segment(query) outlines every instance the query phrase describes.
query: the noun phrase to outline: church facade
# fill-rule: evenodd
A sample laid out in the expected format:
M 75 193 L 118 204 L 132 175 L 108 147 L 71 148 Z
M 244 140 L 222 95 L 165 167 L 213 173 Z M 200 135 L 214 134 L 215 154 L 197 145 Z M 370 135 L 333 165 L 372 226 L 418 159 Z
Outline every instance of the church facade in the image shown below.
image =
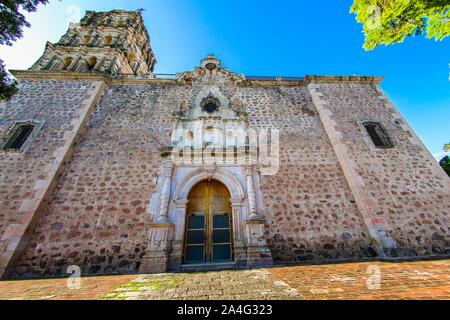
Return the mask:
M 288 263 L 442 256 L 450 253 L 449 219 L 450 215 L 450 180 L 414 132 L 380 88 L 381 76 L 307 76 L 295 78 L 247 76 L 230 72 L 215 55 L 208 55 L 194 70 L 173 75 L 158 75 L 153 72 L 156 59 L 140 12 L 117 11 L 88 12 L 79 24 L 73 24 L 57 44 L 47 43 L 44 54 L 28 71 L 11 71 L 19 81 L 20 91 L 9 101 L 0 103 L 0 274 L 1 278 L 64 275 L 69 266 L 79 266 L 83 274 L 144 273 L 261 267 L 281 263 Z

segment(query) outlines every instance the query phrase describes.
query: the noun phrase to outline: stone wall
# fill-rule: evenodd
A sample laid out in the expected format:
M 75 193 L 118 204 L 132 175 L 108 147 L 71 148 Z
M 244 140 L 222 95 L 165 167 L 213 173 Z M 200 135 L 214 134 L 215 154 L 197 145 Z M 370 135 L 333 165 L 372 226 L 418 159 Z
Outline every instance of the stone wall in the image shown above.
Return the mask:
M 277 175 L 262 177 L 262 189 L 264 201 L 264 214 L 267 219 L 268 232 L 267 236 L 274 260 L 278 262 L 295 262 L 309 260 L 339 259 L 368 257 L 373 254 L 369 235 L 334 154 L 329 140 L 324 130 L 306 87 L 300 86 L 268 86 L 244 88 L 240 90 L 238 96 L 249 113 L 249 118 L 252 128 L 268 127 L 280 128 L 280 169 Z
M 2 133 L 16 121 L 29 120 L 46 121 L 33 142 L 25 152 L 10 152 L 0 151 L 0 194 L 0 251 L 1 255 L 0 276 L 14 268 L 16 261 L 26 245 L 29 237 L 44 208 L 49 201 L 60 174 L 64 170 L 65 162 L 70 154 L 72 144 L 80 133 L 84 122 L 101 91 L 101 83 L 90 81 L 61 81 L 41 80 L 31 81 L 23 80 L 20 84 L 20 91 L 9 101 L 0 105 L 0 129 Z
M 102 99 L 96 108 L 85 134 L 75 148 L 75 152 L 40 223 L 26 253 L 18 264 L 17 271 L 18 275 L 35 271 L 39 273 L 48 274 L 63 274 L 67 265 L 81 265 L 84 273 L 94 274 L 99 273 L 132 272 L 137 271 L 148 240 L 147 228 L 150 220 L 147 210 L 151 195 L 154 191 L 153 176 L 159 171 L 160 147 L 170 142 L 170 131 L 172 127 L 170 123 L 171 111 L 166 101 L 178 101 L 184 94 L 173 86 L 114 85 L 108 87 Z
M 150 84 L 110 85 L 95 110 L 87 130 L 75 148 L 74 154 L 59 182 L 56 190 L 24 254 L 17 266 L 17 275 L 44 274 L 63 274 L 67 265 L 81 265 L 84 273 L 137 272 L 148 240 L 147 228 L 150 219 L 147 213 L 150 197 L 154 191 L 153 174 L 158 173 L 160 162 L 159 149 L 170 143 L 171 119 L 173 111 L 190 105 L 204 85 L 201 80 L 182 85 L 165 84 Z M 371 241 L 339 166 L 305 86 L 258 86 L 238 85 L 225 78 L 219 78 L 216 83 L 231 101 L 239 101 L 249 114 L 249 122 L 253 128 L 269 127 L 281 129 L 281 166 L 278 175 L 263 178 L 262 185 L 264 209 L 267 220 L 269 244 L 277 261 L 294 261 L 368 257 L 371 253 Z
M 419 256 L 449 253 L 450 245 L 449 220 L 450 212 L 450 181 L 433 157 L 380 89 L 376 86 L 342 83 L 340 84 L 319 84 L 318 89 L 328 103 L 330 113 L 336 125 L 336 129 L 341 133 L 357 172 L 372 198 L 376 200 L 376 215 L 387 222 L 388 232 L 397 244 L 397 248 L 393 254 L 400 256 Z M 381 123 L 394 142 L 394 149 L 377 149 L 373 147 L 367 134 L 357 122 L 367 120 L 377 121 Z
M 183 75 L 179 81 L 115 81 L 107 86 L 74 150 L 41 217 L 15 270 L 15 276 L 63 275 L 69 265 L 81 265 L 83 274 L 100 274 L 138 271 L 148 240 L 150 196 L 156 191 L 154 175 L 160 172 L 160 149 L 169 145 L 174 111 L 186 110 L 211 80 L 199 73 Z M 370 231 L 338 158 L 312 96 L 311 89 L 301 83 L 259 83 L 240 80 L 223 71 L 214 75 L 214 85 L 226 95 L 233 107 L 239 106 L 247 113 L 250 126 L 255 129 L 270 127 L 280 129 L 280 171 L 275 175 L 261 178 L 263 213 L 267 220 L 267 239 L 275 262 L 288 262 L 370 258 L 375 256 L 377 251 Z M 385 218 L 389 234 L 398 246 L 393 254 L 401 256 L 441 254 L 448 250 L 449 181 L 426 149 L 377 87 L 369 83 L 352 83 L 343 81 L 335 84 L 318 84 L 315 90 L 326 103 L 321 109 L 330 111 L 329 116 L 349 151 L 347 157 L 351 159 L 354 173 L 365 187 L 365 192 L 376 201 L 377 216 Z M 13 119 L 34 118 L 47 120 L 43 130 L 26 154 L 2 154 L 2 206 L 0 230 L 5 236 L 7 227 L 20 221 L 20 208 L 24 198 L 33 197 L 33 185 L 48 174 L 40 169 L 53 160 L 52 155 L 67 136 L 77 109 L 93 87 L 92 83 L 84 81 L 23 81 L 20 93 L 2 109 L 3 128 Z M 384 150 L 371 148 L 367 135 L 357 123 L 365 120 L 380 121 L 393 139 L 396 148 Z

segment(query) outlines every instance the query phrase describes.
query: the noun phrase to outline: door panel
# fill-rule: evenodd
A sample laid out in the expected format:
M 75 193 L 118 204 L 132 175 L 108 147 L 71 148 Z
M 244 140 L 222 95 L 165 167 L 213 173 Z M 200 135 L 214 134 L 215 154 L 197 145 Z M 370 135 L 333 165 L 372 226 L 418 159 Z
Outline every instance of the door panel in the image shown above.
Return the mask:
M 214 244 L 229 243 L 231 242 L 229 229 L 227 230 L 214 230 L 213 233 L 213 242 Z
M 221 214 L 213 214 L 213 231 L 212 242 L 213 246 L 212 259 L 215 262 L 230 261 L 232 257 L 231 258 L 232 246 L 231 239 L 230 218 L 230 214 L 225 212 Z
M 188 216 L 186 236 L 185 255 L 185 261 L 189 263 L 198 263 L 204 261 L 205 253 L 205 215 L 193 215 Z
M 189 199 L 188 213 L 185 238 L 185 250 L 184 263 L 219 262 L 232 261 L 233 256 L 232 251 L 232 231 L 230 194 L 228 190 L 222 183 L 215 181 L 205 181 L 194 187 L 190 194 Z
M 203 263 L 205 255 L 204 254 L 204 246 L 187 246 L 185 255 L 186 259 L 185 263 Z
M 231 251 L 230 244 L 227 244 L 223 245 L 214 245 L 213 248 L 213 262 L 224 262 L 231 261 L 232 257 L 231 256 Z

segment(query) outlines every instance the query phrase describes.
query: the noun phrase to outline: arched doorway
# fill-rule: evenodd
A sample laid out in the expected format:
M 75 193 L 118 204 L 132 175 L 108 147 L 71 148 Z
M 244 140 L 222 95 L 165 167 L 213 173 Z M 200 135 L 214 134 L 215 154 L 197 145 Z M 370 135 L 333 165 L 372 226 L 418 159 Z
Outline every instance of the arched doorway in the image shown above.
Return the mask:
M 227 187 L 220 182 L 215 180 L 199 182 L 189 193 L 189 202 L 187 211 L 183 261 L 186 264 L 211 263 L 229 262 L 233 260 L 232 217 L 231 196 Z

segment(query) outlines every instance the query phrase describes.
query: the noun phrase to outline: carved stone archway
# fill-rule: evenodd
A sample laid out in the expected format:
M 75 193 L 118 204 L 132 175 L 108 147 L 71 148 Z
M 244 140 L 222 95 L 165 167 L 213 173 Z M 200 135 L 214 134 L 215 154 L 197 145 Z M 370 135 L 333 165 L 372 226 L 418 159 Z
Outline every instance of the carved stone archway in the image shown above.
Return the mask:
M 230 191 L 232 211 L 234 259 L 235 268 L 269 266 L 273 263 L 272 258 L 265 239 L 265 219 L 257 213 L 255 197 L 255 187 L 250 167 L 239 180 L 227 167 L 209 167 L 195 168 L 175 167 L 168 165 L 162 168 L 162 178 L 160 183 L 159 192 L 155 197 L 155 216 L 149 230 L 149 244 L 141 265 L 140 272 L 145 273 L 159 273 L 168 270 L 178 270 L 182 268 L 185 228 L 190 191 L 199 183 L 209 180 L 215 180 L 220 182 Z
M 210 169 L 200 168 L 185 176 L 185 178 L 181 181 L 176 190 L 173 198 L 177 201 L 182 201 L 188 199 L 189 193 L 194 186 L 199 183 L 205 180 L 215 180 L 219 181 L 225 185 L 229 189 L 232 199 L 239 199 L 242 201 L 244 198 L 244 190 L 241 184 L 236 177 L 229 173 L 219 168 Z
M 237 265 L 246 263 L 246 254 L 243 231 L 243 224 L 246 214 L 244 211 L 244 201 L 245 197 L 244 188 L 236 177 L 229 173 L 219 168 L 210 169 L 200 168 L 186 175 L 177 187 L 173 197 L 175 204 L 175 209 L 172 219 L 175 223 L 175 233 L 172 245 L 172 251 L 169 260 L 169 267 L 172 269 L 178 269 L 181 264 L 184 239 L 184 234 L 188 203 L 188 199 L 190 192 L 197 184 L 207 180 L 216 180 L 222 183 L 230 192 L 231 198 L 233 230 L 235 261 Z

